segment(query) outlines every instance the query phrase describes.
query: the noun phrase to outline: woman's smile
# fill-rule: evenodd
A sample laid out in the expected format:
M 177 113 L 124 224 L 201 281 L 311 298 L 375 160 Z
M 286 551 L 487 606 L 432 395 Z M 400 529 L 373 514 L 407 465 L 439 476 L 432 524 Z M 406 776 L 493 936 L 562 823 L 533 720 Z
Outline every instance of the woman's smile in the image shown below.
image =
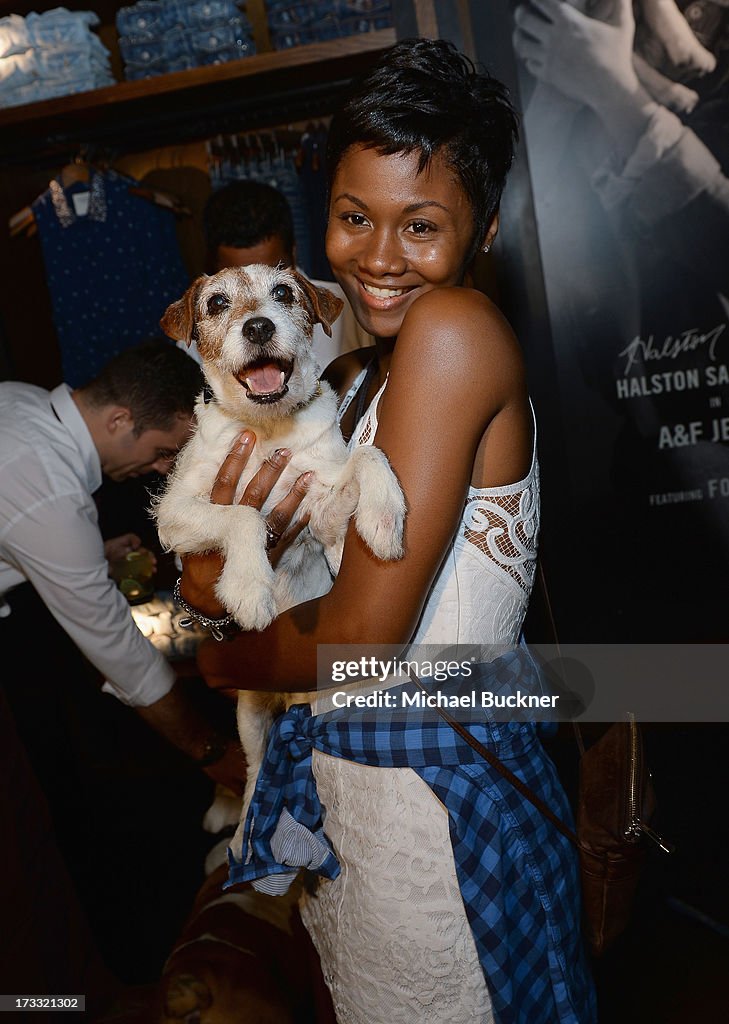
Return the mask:
M 405 302 L 413 288 L 395 287 L 388 287 L 384 285 L 375 285 L 359 279 L 359 284 L 362 294 L 362 303 L 372 310 L 392 310 L 397 308 Z
M 369 285 L 363 281 L 359 282 L 366 294 L 378 299 L 389 299 L 396 298 L 404 294 L 408 290 L 403 288 L 394 288 L 378 287 L 373 285 Z

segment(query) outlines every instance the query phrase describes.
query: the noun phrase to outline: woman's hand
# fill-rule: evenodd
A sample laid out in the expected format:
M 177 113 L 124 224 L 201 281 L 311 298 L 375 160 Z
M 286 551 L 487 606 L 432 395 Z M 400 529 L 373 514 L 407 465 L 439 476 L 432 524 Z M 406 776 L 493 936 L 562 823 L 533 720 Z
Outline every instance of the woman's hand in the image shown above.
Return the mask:
M 180 592 L 188 603 L 210 618 L 222 618 L 227 613 L 215 595 L 214 588 L 223 567 L 223 555 L 218 551 L 184 556 Z M 306 473 L 298 477 L 290 491 L 266 516 L 269 558 L 274 568 L 285 550 L 306 525 L 307 519 L 300 519 L 292 526 L 292 520 L 308 488 L 312 473 Z M 241 475 L 248 462 L 256 441 L 255 434 L 249 429 L 239 435 L 217 474 L 210 496 L 211 502 L 218 504 L 232 504 Z M 261 509 L 291 457 L 290 449 L 280 449 L 266 460 L 245 488 L 239 504 Z

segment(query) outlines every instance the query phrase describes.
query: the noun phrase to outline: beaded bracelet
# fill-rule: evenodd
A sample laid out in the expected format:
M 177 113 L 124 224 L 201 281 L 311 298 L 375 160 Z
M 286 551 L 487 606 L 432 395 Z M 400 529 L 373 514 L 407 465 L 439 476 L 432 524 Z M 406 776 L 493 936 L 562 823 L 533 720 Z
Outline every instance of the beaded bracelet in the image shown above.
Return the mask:
M 237 632 L 238 626 L 232 613 L 216 619 L 206 616 L 201 612 L 190 605 L 182 597 L 180 591 L 181 577 L 176 580 L 173 592 L 173 599 L 182 609 L 186 613 L 186 617 L 179 619 L 178 625 L 184 629 L 190 629 L 196 623 L 209 630 L 214 639 L 218 641 L 229 639 L 233 632 Z

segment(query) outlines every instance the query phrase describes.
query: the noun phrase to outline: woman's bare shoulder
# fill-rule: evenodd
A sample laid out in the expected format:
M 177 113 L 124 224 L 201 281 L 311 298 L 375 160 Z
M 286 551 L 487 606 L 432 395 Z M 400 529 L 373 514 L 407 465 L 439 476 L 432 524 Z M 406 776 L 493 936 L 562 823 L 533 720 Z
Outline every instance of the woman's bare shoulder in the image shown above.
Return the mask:
M 401 367 L 404 373 L 411 374 L 417 365 L 419 377 L 427 388 L 436 378 L 443 390 L 456 392 L 468 381 L 477 383 L 486 391 L 508 393 L 523 387 L 525 373 L 522 353 L 515 335 L 505 316 L 487 296 L 472 288 L 450 287 L 436 289 L 420 297 L 407 313 L 397 341 L 393 366 Z
M 390 369 L 390 381 L 383 399 L 377 434 L 393 447 L 397 438 L 411 439 L 406 453 L 409 464 L 415 462 L 417 474 L 445 475 L 451 458 L 460 469 L 459 487 L 466 477 L 476 486 L 493 486 L 521 479 L 528 470 L 532 451 L 531 423 L 524 363 L 518 342 L 506 318 L 484 294 L 467 288 L 440 288 L 421 296 L 409 309 L 399 333 Z M 437 465 L 432 453 L 440 453 Z

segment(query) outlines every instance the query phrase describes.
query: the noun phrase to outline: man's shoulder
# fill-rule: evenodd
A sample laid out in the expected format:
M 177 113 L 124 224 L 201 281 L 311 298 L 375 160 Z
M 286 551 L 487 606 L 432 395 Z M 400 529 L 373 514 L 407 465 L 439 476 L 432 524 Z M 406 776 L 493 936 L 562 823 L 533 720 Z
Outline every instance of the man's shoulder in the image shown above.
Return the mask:
M 34 384 L 22 381 L 12 380 L 0 381 L 0 400 L 4 401 L 33 402 L 37 402 L 48 399 L 49 391 L 44 388 Z
M 28 432 L 35 434 L 41 429 L 45 420 L 52 415 L 48 391 L 39 386 L 19 381 L 6 381 L 0 383 L 0 419 L 2 423 L 2 436 L 7 442 L 12 438 L 22 439 L 28 436 Z
M 23 494 L 28 500 L 45 502 L 63 496 L 91 495 L 95 464 L 91 457 L 92 441 L 80 437 L 81 430 L 67 414 L 62 387 L 52 390 L 21 382 L 3 382 L 0 386 L 0 458 L 7 487 L 13 481 L 18 495 Z

